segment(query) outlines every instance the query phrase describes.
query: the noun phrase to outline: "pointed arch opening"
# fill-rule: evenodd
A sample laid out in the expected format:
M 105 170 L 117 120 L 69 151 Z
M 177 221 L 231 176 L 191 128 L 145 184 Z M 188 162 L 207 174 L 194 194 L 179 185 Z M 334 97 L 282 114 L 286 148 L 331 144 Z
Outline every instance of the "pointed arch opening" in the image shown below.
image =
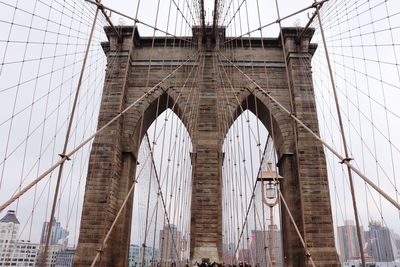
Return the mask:
M 143 139 L 152 125 L 156 126 L 164 123 L 159 120 L 162 116 L 160 115 L 167 110 L 172 111 L 173 115 L 180 119 L 189 135 L 191 135 L 190 116 L 192 112 L 181 106 L 186 104 L 176 101 L 180 98 L 169 89 L 163 89 L 161 87 L 151 95 L 138 103 L 139 107 L 131 111 L 124 119 L 124 136 L 125 150 L 131 151 L 136 154 Z
M 244 109 L 238 108 L 235 113 L 234 121 L 228 130 L 224 141 L 223 150 L 225 154 L 222 173 L 223 185 L 222 203 L 223 209 L 223 251 L 224 263 L 235 264 L 239 262 L 245 262 L 253 266 L 267 266 L 272 262 L 277 266 L 282 266 L 283 261 L 282 254 L 282 244 L 280 206 L 277 200 L 277 190 L 273 191 L 269 198 L 266 194 L 271 194 L 271 189 L 280 186 L 273 181 L 269 183 L 258 181 L 262 174 L 268 171 L 279 173 L 277 166 L 277 153 L 269 129 L 274 128 L 270 126 L 270 118 L 269 109 L 251 94 L 243 102 Z M 268 203 L 262 202 L 268 197 Z M 278 144 L 283 142 L 278 140 Z
M 144 115 L 146 119 L 155 118 L 150 125 L 146 126 L 138 151 L 137 164 L 135 178 L 136 183 L 132 209 L 132 219 L 130 227 L 130 255 L 133 255 L 129 262 L 136 262 L 138 266 L 145 266 L 156 265 L 167 266 L 185 264 L 189 261 L 190 250 L 189 238 L 190 225 L 191 182 L 192 170 L 190 157 L 192 149 L 192 141 L 188 130 L 180 118 L 180 111 L 174 104 L 168 105 L 168 101 L 172 102 L 165 93 L 159 99 L 150 104 Z M 169 106 L 157 115 L 157 108 L 160 112 L 161 103 Z
M 257 89 L 253 89 L 252 93 L 249 92 L 248 94 L 243 96 L 240 103 L 232 113 L 232 124 L 244 113 L 242 112 L 250 111 L 252 116 L 253 114 L 264 127 L 273 139 L 274 146 L 277 150 L 278 155 L 284 154 L 286 149 L 287 150 L 290 144 L 286 143 L 289 138 L 285 138 L 284 132 L 281 128 L 291 127 L 282 117 L 286 117 L 279 108 L 268 99 L 263 92 Z

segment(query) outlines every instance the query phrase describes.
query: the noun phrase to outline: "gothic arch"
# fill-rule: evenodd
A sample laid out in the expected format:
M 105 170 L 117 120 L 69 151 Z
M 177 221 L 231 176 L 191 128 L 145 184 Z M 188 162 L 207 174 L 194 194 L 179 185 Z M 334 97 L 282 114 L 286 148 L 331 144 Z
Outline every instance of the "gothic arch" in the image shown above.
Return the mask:
M 159 86 L 153 93 L 138 103 L 137 107 L 132 108 L 124 117 L 123 126 L 123 146 L 124 152 L 131 152 L 136 155 L 144 136 L 148 129 L 159 116 L 167 109 L 171 109 L 183 124 L 188 132 L 190 137 L 192 137 L 191 129 L 189 126 L 189 121 L 188 114 L 182 106 L 186 104 L 176 99 L 180 99 L 179 93 L 177 93 L 170 88 L 166 89 L 166 90 Z M 164 121 L 160 122 L 164 124 Z
M 279 172 L 284 178 L 281 184 L 281 191 L 304 240 L 312 253 L 316 254 L 319 259 L 324 259 L 319 255 L 329 255 L 335 260 L 335 250 L 331 248 L 318 249 L 323 240 L 312 240 L 315 236 L 323 235 L 327 236 L 330 230 L 329 225 L 331 221 L 329 193 L 326 174 L 325 158 L 322 145 L 311 136 L 302 127 L 297 127 L 299 150 L 297 156 L 294 143 L 293 127 L 290 116 L 270 100 L 266 93 L 258 87 L 252 87 L 238 91 L 235 102 L 231 100 L 229 113 L 232 120 L 225 134 L 240 115 L 246 110 L 250 110 L 262 123 L 271 135 L 273 126 L 273 140 L 278 159 Z M 287 211 L 283 206 L 281 211 L 281 221 L 284 257 L 287 262 L 305 263 L 307 259 L 304 255 L 304 249 L 302 245 Z M 318 126 L 313 118 L 307 117 L 307 112 L 301 112 L 297 115 L 313 126 L 313 130 L 318 132 Z M 311 215 L 316 208 L 325 215 L 320 218 L 319 226 Z M 279 95 L 281 97 L 288 94 L 287 90 L 272 88 L 271 96 Z M 311 188 L 317 185 L 320 191 L 312 191 Z M 288 97 L 283 104 L 289 109 Z M 319 227 L 321 233 L 315 234 L 315 227 Z M 315 109 L 310 112 L 315 116 Z M 329 236 L 332 241 L 334 236 Z M 323 203 L 322 206 L 316 203 Z
M 230 114 L 231 122 L 227 129 L 225 129 L 224 137 L 227 132 L 232 125 L 236 120 L 244 111 L 248 110 L 252 112 L 260 121 L 272 136 L 274 140 L 274 145 L 276 149 L 279 156 L 289 150 L 291 142 L 289 138 L 282 132 L 281 127 L 287 127 L 288 122 L 282 111 L 275 108 L 271 111 L 271 106 L 270 102 L 263 92 L 260 89 L 257 88 L 253 89 L 248 89 L 239 96 L 240 106 L 238 103 Z M 272 123 L 270 122 L 272 117 Z
M 105 28 L 109 42 L 103 44 L 105 50 L 119 46 L 121 50 L 107 54 L 109 65 L 107 71 L 111 78 L 106 78 L 99 120 L 99 128 L 118 114 L 121 101 L 127 107 L 167 75 L 171 80 L 171 84 L 163 83 L 164 88 L 158 87 L 120 119 L 101 132 L 94 141 L 90 159 L 78 248 L 74 260 L 74 266 L 89 266 L 105 234 L 132 184 L 136 168 L 136 152 L 144 132 L 161 112 L 156 107 L 169 108 L 175 103 L 173 110 L 186 126 L 193 143 L 192 165 L 191 242 L 191 262 L 200 261 L 205 258 L 218 262 L 222 255 L 221 174 L 223 154 L 221 150 L 223 135 L 229 129 L 220 128 L 219 114 L 232 119 L 231 124 L 241 113 L 238 102 L 256 114 L 270 132 L 273 124 L 280 173 L 285 177 L 282 183 L 282 192 L 317 266 L 337 266 L 337 255 L 335 251 L 327 174 L 324 152 L 321 144 L 301 127 L 297 128 L 298 152 L 295 156 L 293 126 L 290 117 L 275 104 L 271 104 L 266 94 L 257 87 L 249 86 L 251 82 L 227 62 L 219 62 L 223 65 L 227 64 L 229 79 L 233 79 L 231 94 L 225 94 L 215 78 L 213 58 L 217 55 L 216 51 L 205 51 L 200 62 L 193 60 L 170 76 L 171 68 L 175 69 L 195 53 L 196 47 L 175 47 L 172 41 L 165 46 L 165 38 L 157 39 L 154 52 L 152 38 L 136 36 L 131 58 L 127 59 L 133 27 L 120 26 L 120 36 L 116 36 L 110 28 Z M 304 78 L 304 72 L 311 74 L 310 61 L 316 47 L 310 43 L 314 31 L 309 28 L 299 41 L 299 28 L 283 28 L 281 37 L 270 39 L 256 39 L 266 45 L 253 48 L 250 54 L 247 48 L 233 46 L 236 64 L 245 68 L 248 61 L 255 62 L 252 71 L 261 87 L 267 88 L 275 99 L 287 108 L 292 100 L 296 116 L 318 134 L 318 122 L 312 80 Z M 107 248 L 102 251 L 103 266 L 127 267 L 128 240 L 126 233 L 130 228 L 131 208 L 129 204 L 124 210 L 112 234 Z M 307 266 L 308 259 L 291 222 L 286 214 L 282 214 L 285 266 Z M 199 78 L 193 89 L 199 100 L 195 103 L 190 101 L 190 94 L 184 88 L 187 78 L 192 76 L 190 69 L 201 64 Z M 197 116 L 187 118 L 186 108 L 197 108 Z M 287 79 L 291 79 L 292 95 L 288 96 Z M 154 55 L 158 61 L 149 60 L 150 55 Z M 192 130 L 188 125 L 198 126 Z M 210 216 L 216 219 L 210 223 Z M 129 68 L 127 77 L 125 67 Z M 282 49 L 282 40 L 286 50 Z M 273 119 L 269 121 L 270 114 Z
M 86 190 L 79 241 L 78 252 L 74 259 L 76 266 L 89 266 L 100 244 L 128 193 L 135 180 L 137 164 L 137 155 L 140 145 L 147 130 L 158 117 L 168 108 L 172 110 L 184 125 L 190 136 L 189 120 L 188 115 L 183 106 L 188 104 L 184 97 L 180 97 L 180 91 L 186 89 L 182 88 L 175 89 L 167 85 L 164 87 L 158 86 L 145 97 L 132 106 L 122 117 L 104 130 L 100 136 L 96 137 L 92 148 L 87 179 Z M 107 246 L 102 253 L 105 257 L 103 261 L 104 266 L 127 267 L 129 243 L 131 227 L 133 199 L 131 194 L 117 222 Z M 99 128 L 106 123 L 117 114 L 117 110 L 121 95 L 113 92 L 117 88 L 105 85 L 102 102 L 102 107 L 99 118 Z M 125 101 L 123 109 L 130 105 L 144 93 L 145 88 L 138 86 L 128 86 L 123 97 Z M 164 119 L 160 123 L 164 123 Z

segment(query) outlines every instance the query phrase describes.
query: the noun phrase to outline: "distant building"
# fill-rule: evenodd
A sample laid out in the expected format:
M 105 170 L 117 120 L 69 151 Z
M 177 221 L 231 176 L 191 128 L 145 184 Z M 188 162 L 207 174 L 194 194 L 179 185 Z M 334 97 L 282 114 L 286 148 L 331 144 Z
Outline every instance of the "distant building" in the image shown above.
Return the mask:
M 246 264 L 251 264 L 252 260 L 251 259 L 251 250 L 249 249 L 245 249 L 243 248 L 239 250 L 239 253 L 238 258 L 239 262 L 248 263 Z
M 235 248 L 235 244 L 231 243 L 227 244 L 224 244 L 223 247 L 223 262 L 228 265 L 232 265 L 232 264 L 236 263 Z
M 359 244 L 357 236 L 357 228 L 352 220 L 346 220 L 344 225 L 337 228 L 338 232 L 339 248 L 340 256 L 340 260 L 342 264 L 347 261 L 360 259 L 360 251 Z M 363 232 L 362 226 L 360 231 Z
M 57 244 L 59 245 L 49 245 L 48 248 L 46 256 L 44 262 L 42 259 L 44 251 L 44 245 L 41 245 L 40 247 L 36 266 L 41 267 L 71 267 L 74 254 L 75 254 L 75 249 L 73 248 L 69 248 L 63 245 Z
M 55 267 L 71 267 L 72 265 L 73 257 L 75 253 L 76 250 L 72 248 L 68 248 L 64 250 L 59 252 L 56 258 Z
M 182 250 L 181 246 L 182 244 L 182 236 L 180 231 L 178 231 L 176 225 L 170 224 L 165 226 L 160 232 L 160 242 L 159 240 L 160 248 L 160 263 L 161 267 L 167 266 L 169 267 L 173 263 L 178 264 L 182 259 Z
M 397 249 L 397 258 L 395 255 L 395 259 L 397 259 L 397 261 L 400 261 L 400 235 L 395 233 L 393 233 L 394 240 L 396 249 Z
M 252 230 L 251 233 L 251 244 L 252 256 L 253 260 L 252 265 L 258 264 L 260 266 L 267 266 L 266 261 L 267 257 L 268 241 L 269 240 L 267 231 L 256 230 Z
M 38 244 L 34 244 L 29 241 L 17 240 L 20 224 L 16 216 L 15 211 L 10 210 L 0 221 L 0 266 L 21 266 L 26 267 L 31 266 L 35 266 L 36 263 L 39 246 Z
M 45 249 L 46 241 L 47 234 L 50 223 L 48 222 L 44 222 L 42 228 L 40 243 L 40 247 L 37 261 L 41 267 L 55 267 L 58 255 L 68 249 L 68 239 L 69 231 L 63 228 L 60 223 L 53 219 L 53 224 L 51 230 L 51 234 L 48 248 L 46 256 L 43 254 Z
M 41 245 L 39 251 L 39 253 L 37 262 L 37 266 L 40 267 L 55 267 L 58 254 L 64 250 L 66 249 L 66 247 L 62 245 L 49 245 L 48 247 L 46 256 L 44 262 L 42 259 L 44 251 L 44 245 Z
M 400 267 L 400 262 L 394 262 L 396 261 L 390 262 L 372 262 L 366 261 L 366 267 Z M 359 260 L 353 260 L 345 262 L 342 266 L 345 267 L 362 267 L 361 261 Z
M 0 243 L 0 266 L 35 266 L 37 258 L 39 245 L 26 241 L 21 240 L 16 242 L 9 242 L 8 246 L 3 244 L 3 250 Z
M 369 231 L 365 233 L 368 241 L 368 246 L 367 248 L 368 252 L 373 258 L 375 262 L 390 262 L 394 261 L 397 254 L 397 249 L 395 245 L 395 241 L 392 233 L 389 228 L 381 225 L 381 222 L 377 221 L 371 221 L 369 224 Z
M 129 248 L 128 262 L 128 266 L 131 267 L 142 267 L 142 265 L 143 247 L 138 245 L 132 244 L 131 244 Z M 156 263 L 159 259 L 159 253 L 158 249 L 154 249 L 151 247 L 146 247 L 144 254 L 145 254 L 143 262 L 143 266 L 152 266 L 152 263 Z
M 68 239 L 69 231 L 61 227 L 61 223 L 56 221 L 54 218 L 51 233 L 51 237 L 49 243 L 49 245 L 55 245 L 62 244 L 66 246 L 68 245 Z M 44 222 L 42 228 L 40 243 L 41 244 L 45 244 L 49 225 L 49 222 Z
M 273 266 L 279 267 L 283 266 L 283 260 L 282 256 L 283 254 L 282 250 L 281 233 L 278 229 L 276 225 L 274 225 L 273 230 L 273 239 L 272 241 L 271 229 L 267 230 L 269 231 L 253 230 L 251 233 L 251 242 L 252 260 L 251 264 L 254 265 L 258 264 L 258 266 L 268 266 L 268 260 L 269 256 L 272 256 L 271 259 Z M 275 248 L 272 250 L 272 246 Z
M 278 229 L 277 225 L 273 225 L 273 229 L 269 228 L 268 234 L 270 238 L 269 237 L 269 242 L 270 252 L 272 255 L 272 261 L 274 266 L 278 267 L 282 267 L 283 265 L 283 254 L 282 241 L 282 237 L 281 233 Z M 271 232 L 271 230 L 273 230 L 273 241 L 272 243 L 271 236 L 272 238 Z M 272 246 L 274 243 L 274 247 L 273 251 L 271 250 Z
M 140 257 L 141 253 L 140 252 L 140 246 L 138 245 L 133 245 L 131 244 L 129 248 L 128 260 L 128 264 L 129 266 L 130 267 L 138 266 L 138 263 L 141 262 Z

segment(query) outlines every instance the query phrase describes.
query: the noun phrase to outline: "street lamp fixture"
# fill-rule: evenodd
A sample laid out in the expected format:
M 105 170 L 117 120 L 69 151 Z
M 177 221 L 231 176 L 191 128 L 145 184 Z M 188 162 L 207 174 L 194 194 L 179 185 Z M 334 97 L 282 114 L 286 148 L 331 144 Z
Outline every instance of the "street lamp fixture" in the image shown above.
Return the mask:
M 261 182 L 262 192 L 262 199 L 263 203 L 271 207 L 275 206 L 278 202 L 279 201 L 278 188 L 280 181 L 283 177 L 279 175 L 277 171 L 272 169 L 272 163 L 268 162 L 266 171 L 261 171 L 259 176 L 257 179 L 257 181 Z
M 273 267 L 275 265 L 274 248 L 275 248 L 274 235 L 275 227 L 274 229 L 273 214 L 273 209 L 279 202 L 280 197 L 278 191 L 280 180 L 284 178 L 278 174 L 277 170 L 272 170 L 272 163 L 268 162 L 266 171 L 261 171 L 259 176 L 257 179 L 258 182 L 261 182 L 262 202 L 270 208 L 270 224 L 269 229 L 271 242 L 270 245 L 270 258 Z M 265 253 L 266 255 L 266 250 Z

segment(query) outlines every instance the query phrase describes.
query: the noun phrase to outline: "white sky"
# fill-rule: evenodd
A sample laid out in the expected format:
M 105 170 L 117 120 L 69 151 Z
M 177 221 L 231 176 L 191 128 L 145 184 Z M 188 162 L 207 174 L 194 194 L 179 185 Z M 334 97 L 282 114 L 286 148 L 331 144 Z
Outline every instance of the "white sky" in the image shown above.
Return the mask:
M 9 153 L 15 149 L 2 166 L 3 186 L 0 190 L 1 204 L 17 190 L 21 177 L 28 177 L 25 184 L 48 167 L 56 159 L 62 145 L 68 111 L 72 105 L 70 96 L 75 88 L 81 63 L 78 59 L 82 58 L 91 19 L 84 16 L 90 9 L 78 1 L 66 1 L 73 4 L 63 6 L 58 2 L 49 0 L 36 2 L 32 0 L 26 1 L 7 0 L 0 3 L 0 62 L 3 62 L 0 77 L 0 101 L 1 107 L 0 124 L 0 158 L 4 158 L 6 149 Z M 400 55 L 399 19 L 396 14 L 400 9 L 400 5 L 397 0 L 381 1 L 331 1 L 330 6 L 323 15 L 334 71 L 350 149 L 357 166 L 395 199 L 394 182 L 399 189 L 400 131 L 399 115 L 400 83 L 399 69 Z M 96 29 L 93 47 L 90 56 L 77 117 L 76 134 L 72 135 L 70 149 L 94 131 L 101 92 L 105 62 L 99 43 L 105 38 L 100 23 Z M 313 61 L 313 73 L 321 133 L 325 140 L 342 153 L 336 118 L 320 34 L 317 30 L 314 41 L 320 44 Z M 74 169 L 71 164 L 66 169 L 65 192 L 73 191 L 63 195 L 59 210 L 68 210 L 68 215 L 60 213 L 58 218 L 76 237 L 84 186 L 89 145 L 74 158 Z M 327 153 L 334 221 L 336 225 L 353 218 L 349 192 L 344 171 L 331 154 Z M 24 227 L 21 237 L 38 241 L 42 222 L 48 219 L 49 195 L 45 186 L 48 181 L 54 187 L 54 178 L 42 180 L 37 189 L 37 197 L 41 196 L 32 224 L 32 235 L 29 235 L 30 222 L 28 218 L 35 192 L 30 192 L 19 202 L 18 215 Z M 400 232 L 399 213 L 385 201 L 380 199 L 373 191 L 365 193 L 361 179 L 355 177 L 360 215 L 365 230 L 369 219 L 381 219 L 378 211 L 382 201 L 383 217 L 388 226 Z M 173 11 L 167 26 L 169 1 L 162 0 L 160 6 L 157 27 L 179 35 L 189 35 L 191 29 L 178 20 L 179 27 L 174 27 L 176 15 Z M 248 0 L 249 25 L 247 25 L 245 11 L 241 12 L 242 30 L 236 21 L 236 35 L 259 27 L 255 0 Z M 154 25 L 156 16 L 157 0 L 142 1 L 138 15 L 139 20 Z M 276 20 L 275 0 L 260 1 L 261 26 Z M 282 17 L 311 4 L 313 0 L 279 0 Z M 107 0 L 104 4 L 131 16 L 135 16 L 137 1 Z M 310 12 L 304 12 L 283 22 L 283 26 L 304 25 Z M 276 25 L 263 30 L 263 36 L 275 37 L 279 34 Z M 15 96 L 19 96 L 14 109 L 21 112 L 13 121 L 12 126 L 8 120 L 12 113 Z M 140 35 L 153 35 L 153 30 L 139 24 Z M 70 67 L 39 79 L 34 78 L 69 64 Z M 208 21 L 213 7 L 213 1 L 208 0 L 205 7 Z M 22 25 L 31 25 L 35 27 L 30 32 L 27 27 L 9 26 L 12 20 Z M 63 9 L 74 14 L 68 17 L 54 11 Z M 117 24 L 121 23 L 119 17 L 112 13 L 112 20 Z M 235 35 L 233 23 L 227 31 L 229 35 Z M 42 150 L 40 165 L 34 164 Z M 48 17 L 56 23 L 46 23 L 44 19 Z M 127 19 L 123 19 L 126 25 L 133 24 Z M 15 12 L 12 7 L 16 5 L 21 8 Z M 30 81 L 18 86 L 14 86 L 22 81 Z M 76 240 L 72 236 L 69 243 L 73 244 Z M 30 131 L 28 142 L 23 141 Z M 43 129 L 45 113 L 48 117 Z M 30 45 L 23 43 L 29 38 Z M 32 125 L 27 124 L 32 116 Z M 3 40 L 14 40 L 9 44 Z M 239 2 L 234 0 L 235 9 Z M 60 36 L 56 32 L 66 33 Z M 389 14 L 391 19 L 384 19 Z M 47 7 L 52 3 L 53 9 Z M 45 39 L 46 45 L 41 44 Z M 390 26 L 393 30 L 387 31 Z

